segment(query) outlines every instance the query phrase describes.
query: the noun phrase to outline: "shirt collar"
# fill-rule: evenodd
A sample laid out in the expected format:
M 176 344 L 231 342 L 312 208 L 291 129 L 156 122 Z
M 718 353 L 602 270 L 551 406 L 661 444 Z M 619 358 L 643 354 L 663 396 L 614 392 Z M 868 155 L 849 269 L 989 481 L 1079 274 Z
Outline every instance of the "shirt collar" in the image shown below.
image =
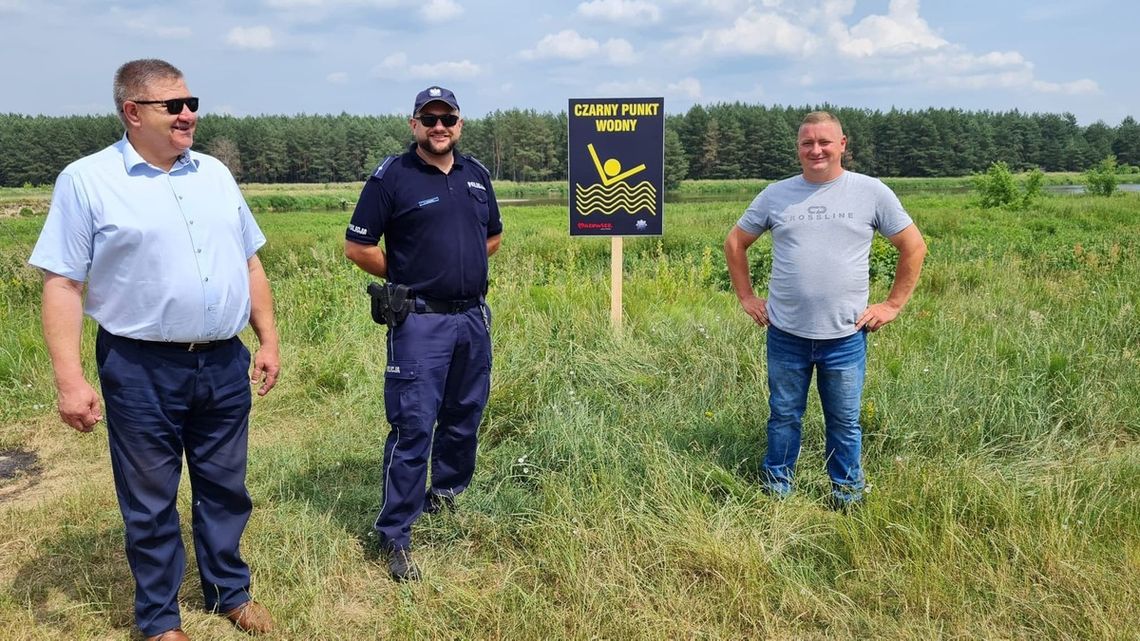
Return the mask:
M 146 161 L 137 151 L 130 142 L 125 132 L 123 137 L 116 145 L 123 156 L 124 166 L 128 174 L 141 165 L 158 169 Z M 199 164 L 198 160 L 192 157 L 189 148 L 178 157 L 168 173 L 175 173 L 184 169 L 191 171 L 196 171 Z

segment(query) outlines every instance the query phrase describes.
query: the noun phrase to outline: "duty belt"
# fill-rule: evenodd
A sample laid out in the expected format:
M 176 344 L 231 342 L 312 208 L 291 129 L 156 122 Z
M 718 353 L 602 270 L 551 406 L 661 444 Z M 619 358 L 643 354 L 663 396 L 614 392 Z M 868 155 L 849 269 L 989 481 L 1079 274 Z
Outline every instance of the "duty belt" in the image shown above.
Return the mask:
M 458 300 L 438 300 L 425 298 L 418 296 L 415 299 L 414 313 L 421 313 L 457 314 L 468 310 L 479 305 L 481 301 L 480 297 Z

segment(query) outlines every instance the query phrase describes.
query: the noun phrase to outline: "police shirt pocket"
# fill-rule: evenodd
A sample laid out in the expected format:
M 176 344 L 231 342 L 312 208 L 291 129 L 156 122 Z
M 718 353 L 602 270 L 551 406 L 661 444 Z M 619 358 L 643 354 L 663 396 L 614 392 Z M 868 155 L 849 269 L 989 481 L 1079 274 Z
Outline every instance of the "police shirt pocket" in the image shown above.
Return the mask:
M 475 212 L 480 222 L 485 223 L 489 220 L 489 196 L 485 190 L 469 186 L 468 189 Z

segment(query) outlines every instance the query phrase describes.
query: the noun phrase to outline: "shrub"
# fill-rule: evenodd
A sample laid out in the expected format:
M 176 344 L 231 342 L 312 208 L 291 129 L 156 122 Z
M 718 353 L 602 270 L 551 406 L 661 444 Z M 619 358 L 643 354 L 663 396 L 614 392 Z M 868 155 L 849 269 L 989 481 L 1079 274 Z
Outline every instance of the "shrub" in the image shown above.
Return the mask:
M 988 170 L 983 174 L 977 175 L 974 180 L 975 186 L 981 197 L 981 207 L 988 208 L 1007 206 L 1019 202 L 1019 193 L 1013 176 L 1007 164 L 1003 160 L 991 164 Z
M 873 281 L 889 283 L 893 283 L 898 257 L 898 250 L 885 238 L 876 234 L 873 238 L 871 250 L 869 256 L 869 278 Z
M 1025 209 L 1036 199 L 1042 195 L 1044 175 L 1040 169 L 1035 168 L 1028 173 L 1023 189 L 1019 189 L 1016 181 L 1007 164 L 1003 160 L 991 164 L 987 172 L 974 176 L 974 186 L 981 196 L 980 203 L 983 208 L 1007 207 L 1013 209 Z
M 1027 208 L 1032 202 L 1043 194 L 1042 184 L 1044 177 L 1044 173 L 1038 168 L 1034 168 L 1029 172 L 1024 185 L 1024 191 L 1021 198 L 1021 204 L 1022 208 Z
M 1117 164 L 1115 155 L 1109 155 L 1093 167 L 1084 172 L 1087 193 L 1103 196 L 1110 196 L 1117 188 Z

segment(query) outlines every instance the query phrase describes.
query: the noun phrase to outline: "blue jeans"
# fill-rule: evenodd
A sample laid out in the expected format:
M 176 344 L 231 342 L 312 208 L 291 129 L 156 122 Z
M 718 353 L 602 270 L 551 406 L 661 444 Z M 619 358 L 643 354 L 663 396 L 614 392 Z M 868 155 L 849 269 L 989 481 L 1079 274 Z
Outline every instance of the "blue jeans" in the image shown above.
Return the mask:
M 827 471 L 832 483 L 832 494 L 836 500 L 847 503 L 860 499 L 865 484 L 860 462 L 862 430 L 859 421 L 866 362 L 866 333 L 861 331 L 844 338 L 825 340 L 805 339 L 769 326 L 767 332 L 767 358 L 770 414 L 767 427 L 768 447 L 763 467 L 765 482 L 771 492 L 782 496 L 791 493 L 795 463 L 800 452 L 802 424 L 813 367 L 817 372 L 817 385 L 825 420 L 825 452 Z

